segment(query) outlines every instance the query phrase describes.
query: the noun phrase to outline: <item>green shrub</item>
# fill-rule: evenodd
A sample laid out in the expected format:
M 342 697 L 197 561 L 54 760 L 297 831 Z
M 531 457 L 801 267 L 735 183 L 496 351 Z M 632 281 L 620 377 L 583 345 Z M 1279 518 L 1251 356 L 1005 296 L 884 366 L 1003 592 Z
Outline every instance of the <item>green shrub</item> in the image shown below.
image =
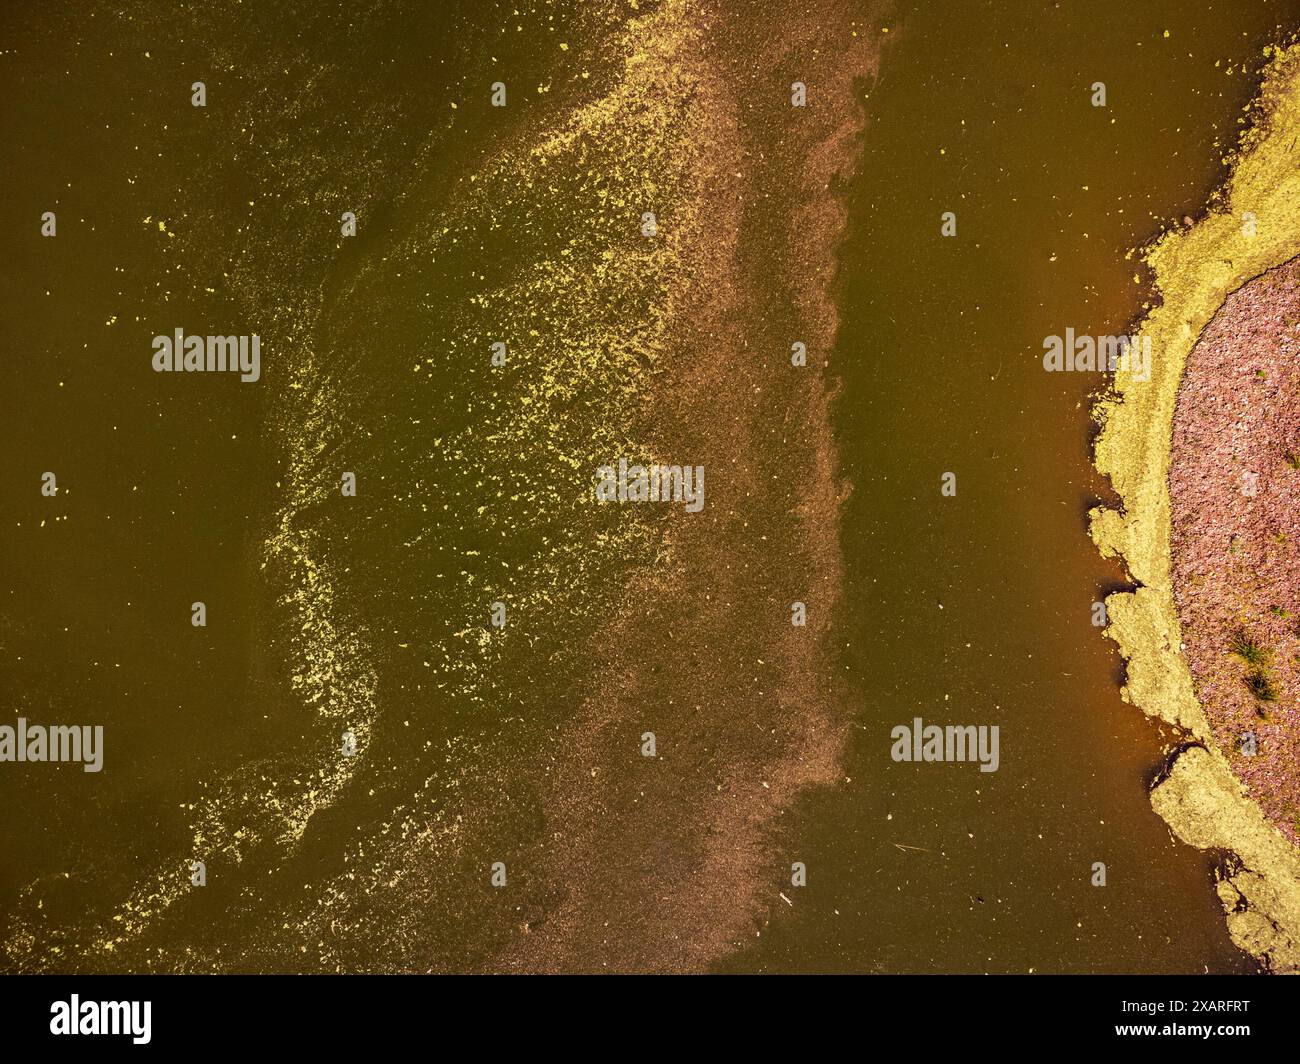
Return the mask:
M 1258 669 L 1266 666 L 1269 660 L 1269 653 L 1265 648 L 1248 636 L 1244 630 L 1239 630 L 1230 637 L 1228 646 L 1229 652 L 1239 657 L 1249 665 Z
M 1247 675 L 1245 681 L 1247 687 L 1256 700 L 1263 703 L 1272 703 L 1278 700 L 1278 692 L 1274 681 L 1270 675 L 1262 670 L 1256 669 Z

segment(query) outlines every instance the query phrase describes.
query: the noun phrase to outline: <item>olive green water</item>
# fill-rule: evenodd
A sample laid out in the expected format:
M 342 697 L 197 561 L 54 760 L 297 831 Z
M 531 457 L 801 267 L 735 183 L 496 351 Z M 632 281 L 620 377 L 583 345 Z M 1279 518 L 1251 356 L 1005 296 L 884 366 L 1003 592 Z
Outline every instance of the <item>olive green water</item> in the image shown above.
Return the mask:
M 0 881 L 6 968 L 325 969 L 487 966 L 518 923 L 547 917 L 546 888 L 505 913 L 481 871 L 545 838 L 538 753 L 573 710 L 581 649 L 634 566 L 653 553 L 654 523 L 582 508 L 572 459 L 599 443 L 618 449 L 626 382 L 657 339 L 651 324 L 625 331 L 613 352 L 587 339 L 603 326 L 554 301 L 569 289 L 536 266 L 563 244 L 586 268 L 616 242 L 567 155 L 536 180 L 511 181 L 513 145 L 553 119 L 584 83 L 614 87 L 617 70 L 592 46 L 608 28 L 566 6 L 467 3 L 403 10 L 240 12 L 2 15 L 5 197 L 3 475 L 11 508 L 0 527 L 5 717 L 106 725 L 106 770 L 4 765 Z M 810 885 L 754 924 L 754 944 L 717 963 L 728 970 L 973 971 L 1252 970 L 1228 941 L 1211 889 L 1212 859 L 1174 843 L 1145 798 L 1168 741 L 1120 700 L 1118 659 L 1090 623 L 1091 602 L 1124 576 L 1098 559 L 1084 534 L 1084 514 L 1102 488 L 1089 473 L 1087 397 L 1100 382 L 1041 370 L 1041 338 L 1062 331 L 1122 333 L 1144 297 L 1123 252 L 1201 203 L 1220 178 L 1260 52 L 1300 5 L 1237 4 L 1199 11 L 1115 4 L 1077 13 L 1034 5 L 897 10 L 869 114 L 841 262 L 838 433 L 846 478 L 844 660 L 857 708 L 844 786 L 800 800 L 771 846 L 773 870 L 803 859 Z M 152 335 L 260 331 L 267 346 L 259 385 L 147 372 Z M 911 718 L 1001 726 L 1002 768 L 890 763 L 888 729 Z M 663 264 L 636 258 L 598 290 L 610 320 L 652 322 Z M 482 349 L 503 326 L 547 372 L 492 374 Z M 495 73 L 548 92 L 519 93 L 508 119 L 481 106 Z M 333 748 L 344 728 L 360 733 L 369 756 L 342 766 Z M 486 605 L 502 597 L 512 612 L 505 634 L 487 628 Z M 196 852 L 208 860 L 210 885 L 192 892 L 185 869 Z M 362 469 L 356 506 L 334 488 L 344 469 Z M 362 220 L 355 240 L 337 239 L 342 210 Z M 38 237 L 40 211 L 58 212 L 58 238 Z M 60 496 L 39 497 L 42 471 L 58 471 Z M 206 80 L 209 107 L 190 107 L 189 84 Z M 958 238 L 938 237 L 943 210 L 957 212 Z M 1105 81 L 1110 106 L 1091 108 L 1088 85 Z M 208 627 L 189 625 L 194 600 L 207 603 Z M 958 474 L 956 498 L 938 493 L 945 470 Z M 1107 864 L 1107 887 L 1088 885 L 1094 861 Z M 608 356 L 620 373 L 585 371 Z

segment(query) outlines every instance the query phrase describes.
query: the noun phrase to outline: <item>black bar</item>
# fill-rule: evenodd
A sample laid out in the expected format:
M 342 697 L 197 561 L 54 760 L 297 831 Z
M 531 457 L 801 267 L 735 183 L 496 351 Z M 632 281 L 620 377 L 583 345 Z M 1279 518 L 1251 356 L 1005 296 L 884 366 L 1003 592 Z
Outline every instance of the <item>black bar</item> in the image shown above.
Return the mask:
M 272 976 L 10 976 L 0 982 L 0 1048 L 33 1052 L 70 1047 L 94 1052 L 114 1043 L 133 1052 L 279 1048 L 337 1053 L 349 1048 L 372 1052 L 414 1045 L 492 1055 L 513 1048 L 562 1051 L 583 1046 L 674 1055 L 706 1045 L 758 1041 L 776 1052 L 850 1038 L 865 1051 L 905 1039 L 921 1053 L 944 1047 L 963 1049 L 1128 1047 L 1145 1054 L 1203 1046 L 1218 1054 L 1286 1046 L 1293 1037 L 1294 985 L 1286 980 L 1227 976 L 1114 977 L 1082 976 L 865 976 L 861 977 L 707 976 L 689 978 L 582 976 Z M 88 1003 L 121 1002 L 149 1004 L 148 1043 L 135 1043 L 132 1034 L 53 1034 L 50 1029 L 59 1002 L 71 1005 L 74 994 L 83 1013 Z

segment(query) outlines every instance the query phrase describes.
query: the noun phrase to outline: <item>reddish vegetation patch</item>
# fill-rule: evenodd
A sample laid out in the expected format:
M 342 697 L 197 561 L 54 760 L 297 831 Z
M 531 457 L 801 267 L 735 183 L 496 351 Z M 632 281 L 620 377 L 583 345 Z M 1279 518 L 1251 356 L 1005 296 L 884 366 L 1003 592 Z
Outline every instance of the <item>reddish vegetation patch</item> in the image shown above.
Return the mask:
M 1220 746 L 1265 814 L 1296 842 L 1300 839 L 1300 468 L 1300 404 L 1300 256 L 1242 287 L 1224 303 L 1191 352 L 1178 398 L 1174 422 L 1170 478 L 1174 591 L 1188 659 L 1199 696 Z M 1242 737 L 1253 732 L 1259 749 L 1254 757 L 1242 752 Z

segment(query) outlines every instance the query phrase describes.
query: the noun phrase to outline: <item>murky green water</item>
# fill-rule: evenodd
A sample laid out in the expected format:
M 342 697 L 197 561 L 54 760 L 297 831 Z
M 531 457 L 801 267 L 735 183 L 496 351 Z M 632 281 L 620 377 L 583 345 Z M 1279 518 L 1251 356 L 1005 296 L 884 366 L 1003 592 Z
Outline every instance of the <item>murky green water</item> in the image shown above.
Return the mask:
M 609 202 L 669 199 L 690 177 L 673 139 L 694 134 L 689 104 L 658 125 L 625 112 L 536 158 L 570 107 L 617 91 L 621 69 L 601 47 L 617 23 L 589 6 L 466 3 L 365 9 L 154 10 L 1 15 L 5 186 L 3 476 L 10 507 L 1 526 L 6 717 L 106 725 L 104 773 L 63 766 L 4 766 L 0 888 L 7 968 L 311 969 L 492 967 L 522 926 L 545 924 L 567 887 L 530 870 L 561 828 L 546 797 L 554 749 L 592 685 L 588 652 L 635 575 L 656 563 L 660 520 L 586 506 L 587 456 L 635 447 L 654 355 L 674 260 L 646 254 Z M 1123 579 L 1086 541 L 1085 512 L 1102 490 L 1088 467 L 1090 379 L 1041 371 L 1041 338 L 1056 331 L 1123 332 L 1144 295 L 1123 252 L 1198 205 L 1217 182 L 1263 46 L 1300 15 L 1300 5 L 1242 3 L 1200 10 L 1104 3 L 1085 12 L 1038 5 L 905 6 L 886 18 L 891 40 L 870 93 L 842 260 L 836 434 L 847 479 L 842 656 L 855 713 L 844 784 L 800 798 L 767 846 L 772 914 L 753 920 L 753 944 L 715 962 L 727 970 L 1011 971 L 1252 970 L 1226 939 L 1206 857 L 1173 842 L 1144 791 L 1168 741 L 1119 700 L 1119 659 L 1090 623 L 1091 602 Z M 150 337 L 176 328 L 262 334 L 261 383 L 147 372 Z M 1001 726 L 1002 768 L 891 763 L 888 729 L 913 717 Z M 788 908 L 775 893 L 791 859 L 808 863 L 809 884 Z M 497 859 L 511 866 L 521 893 L 504 906 L 484 871 Z M 501 114 L 482 105 L 497 72 L 520 90 Z M 340 761 L 341 731 L 360 734 L 365 757 Z M 204 856 L 210 883 L 189 890 L 188 863 Z M 499 371 L 485 357 L 500 333 L 512 357 Z M 58 239 L 39 238 L 41 211 L 58 212 Z M 1089 107 L 1088 85 L 1105 80 L 1110 107 Z M 358 498 L 338 494 L 341 471 L 358 471 Z M 958 239 L 938 237 L 943 210 L 957 212 Z M 358 212 L 358 237 L 339 238 L 342 211 Z M 58 471 L 59 497 L 39 496 L 44 470 Z M 486 623 L 497 599 L 512 618 L 503 632 Z M 577 866 L 570 875 L 597 884 L 609 869 Z M 189 105 L 193 81 L 206 81 L 208 107 Z M 1108 886 L 1089 886 L 1092 862 L 1106 862 Z M 956 498 L 938 493 L 944 471 L 958 474 Z M 195 600 L 207 604 L 207 628 L 189 624 Z

